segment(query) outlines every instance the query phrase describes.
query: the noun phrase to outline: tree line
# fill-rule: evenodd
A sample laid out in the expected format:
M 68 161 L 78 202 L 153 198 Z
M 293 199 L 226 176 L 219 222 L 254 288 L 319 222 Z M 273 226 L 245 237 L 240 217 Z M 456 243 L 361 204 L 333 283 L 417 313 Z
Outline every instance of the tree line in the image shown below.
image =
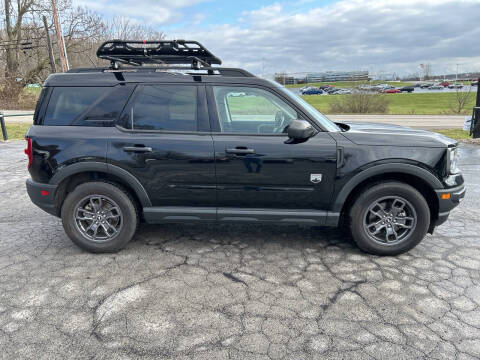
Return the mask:
M 3 6 L 0 12 L 4 20 L 0 25 L 0 67 L 5 70 L 0 75 L 0 102 L 4 104 L 15 103 L 26 85 L 34 83 L 41 84 L 52 71 L 49 56 L 47 38 L 47 30 L 53 46 L 54 59 L 57 70 L 61 69 L 59 47 L 55 31 L 53 16 L 53 9 L 51 0 L 1 0 Z M 103 41 L 114 39 L 145 40 L 156 40 L 164 38 L 164 33 L 156 30 L 147 25 L 136 23 L 127 18 L 117 17 L 105 20 L 97 13 L 86 8 L 73 6 L 72 0 L 57 0 L 57 8 L 70 68 L 79 67 L 106 66 L 107 62 L 96 57 L 96 50 Z M 43 19 L 44 15 L 46 19 L 46 31 Z

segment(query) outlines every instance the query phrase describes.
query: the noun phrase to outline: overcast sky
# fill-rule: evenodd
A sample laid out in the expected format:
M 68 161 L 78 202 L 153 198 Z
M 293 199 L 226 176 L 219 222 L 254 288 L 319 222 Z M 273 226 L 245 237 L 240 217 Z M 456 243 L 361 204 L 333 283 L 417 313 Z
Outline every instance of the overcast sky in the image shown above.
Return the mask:
M 79 4 L 99 12 L 106 17 L 117 15 L 131 18 L 139 22 L 150 24 L 157 29 L 165 32 L 168 38 L 198 40 L 222 60 L 224 66 L 239 66 L 258 74 L 269 74 L 280 71 L 294 72 L 336 70 L 367 70 L 377 73 L 381 71 L 392 72 L 402 75 L 418 72 L 420 63 L 431 63 L 433 72 L 439 74 L 446 72 L 454 73 L 458 64 L 461 71 L 480 71 L 480 0 L 348 0 L 338 1 L 318 0 L 274 1 L 260 0 L 188 0 L 75 0 Z

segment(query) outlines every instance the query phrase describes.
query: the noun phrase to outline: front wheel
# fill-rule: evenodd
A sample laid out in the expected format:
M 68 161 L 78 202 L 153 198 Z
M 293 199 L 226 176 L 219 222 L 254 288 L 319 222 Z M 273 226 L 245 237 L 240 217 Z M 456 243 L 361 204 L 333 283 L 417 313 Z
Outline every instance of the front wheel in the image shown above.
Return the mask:
M 66 198 L 63 204 L 61 214 L 63 225 L 66 233 L 75 244 L 84 249 L 91 252 L 112 252 L 120 250 L 129 242 L 135 233 L 138 221 L 138 215 L 133 202 L 128 193 L 114 184 L 103 182 L 89 182 L 77 186 Z
M 408 184 L 397 182 L 386 182 L 372 186 L 357 198 L 350 211 L 350 222 L 352 236 L 359 247 L 366 252 L 378 255 L 397 255 L 405 252 L 416 246 L 424 237 L 428 230 L 430 222 L 430 210 L 425 198 L 414 188 Z

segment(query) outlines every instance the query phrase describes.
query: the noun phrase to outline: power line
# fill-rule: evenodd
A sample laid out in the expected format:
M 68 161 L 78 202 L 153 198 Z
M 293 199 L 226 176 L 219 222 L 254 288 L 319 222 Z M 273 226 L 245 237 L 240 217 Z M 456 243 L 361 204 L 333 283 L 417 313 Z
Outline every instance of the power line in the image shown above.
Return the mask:
M 23 39 L 9 40 L 0 40 L 0 46 L 1 45 L 2 45 L 1 43 L 5 43 L 5 45 L 12 44 L 17 44 L 26 41 L 37 40 L 46 38 L 44 37 L 46 36 L 41 36 L 39 37 L 32 37 L 27 39 Z

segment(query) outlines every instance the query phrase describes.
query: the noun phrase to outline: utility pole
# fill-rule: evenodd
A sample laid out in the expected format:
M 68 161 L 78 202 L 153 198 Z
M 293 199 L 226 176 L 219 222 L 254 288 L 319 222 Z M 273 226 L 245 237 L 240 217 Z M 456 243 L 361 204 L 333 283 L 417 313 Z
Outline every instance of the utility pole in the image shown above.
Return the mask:
M 64 50 L 64 46 L 62 34 L 58 18 L 56 6 L 56 1 L 52 0 L 53 15 L 56 32 L 58 45 L 59 49 L 61 63 L 63 72 L 67 71 L 67 67 Z
M 66 70 L 68 71 L 70 68 L 68 57 L 68 55 L 66 49 L 66 45 L 65 40 L 63 34 L 62 35 L 62 41 L 64 54 L 66 62 Z
M 47 20 L 45 15 L 43 15 L 42 19 L 44 24 L 46 35 L 47 45 L 48 49 L 49 59 L 51 70 L 52 73 L 56 73 L 56 66 L 54 58 L 53 49 L 51 41 L 48 27 Z
M 473 127 L 471 133 L 474 139 L 475 138 L 480 138 L 480 85 L 477 84 L 477 88 L 476 105 L 473 110 L 473 117 L 472 121 L 473 123 Z

